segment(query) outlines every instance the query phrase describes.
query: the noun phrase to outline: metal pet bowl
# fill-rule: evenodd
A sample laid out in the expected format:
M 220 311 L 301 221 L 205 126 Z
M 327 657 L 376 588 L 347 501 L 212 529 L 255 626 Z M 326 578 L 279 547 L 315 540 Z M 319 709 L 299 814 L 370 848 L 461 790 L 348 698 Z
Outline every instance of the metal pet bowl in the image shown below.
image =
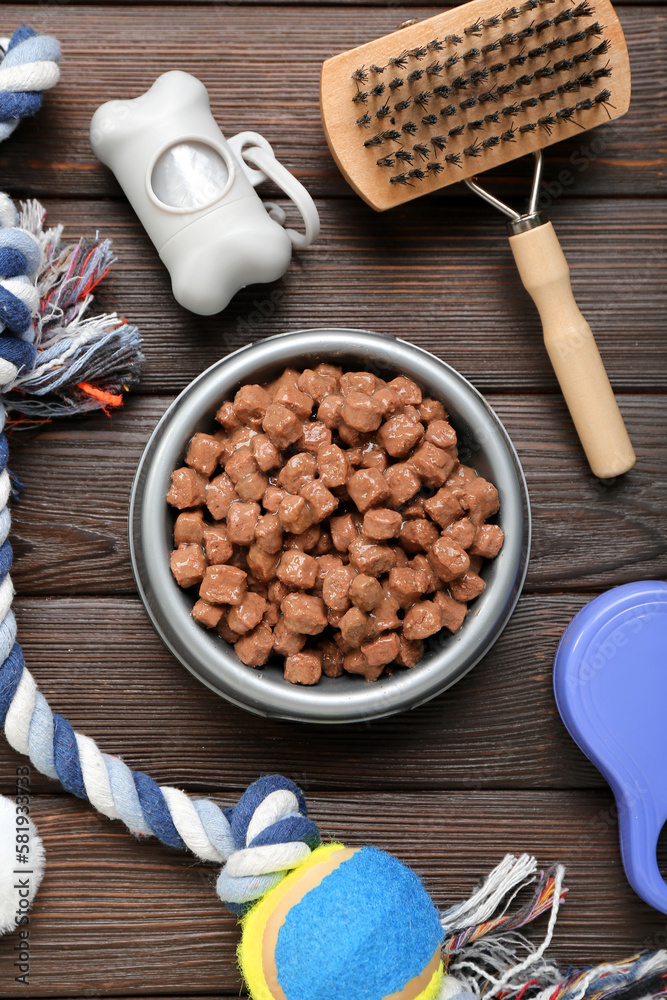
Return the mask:
M 528 565 L 531 528 L 528 492 L 518 456 L 500 420 L 474 387 L 440 359 L 400 339 L 364 331 L 341 329 L 313 329 L 275 336 L 230 354 L 193 381 L 174 401 L 156 426 L 141 458 L 132 489 L 129 514 L 130 555 L 138 590 L 156 630 L 175 657 L 202 682 L 236 705 L 261 716 L 318 723 L 347 723 L 371 720 L 416 707 L 444 691 L 462 677 L 487 653 L 507 624 L 521 592 Z M 214 414 L 223 400 L 231 398 L 243 383 L 264 383 L 288 366 L 301 369 L 329 361 L 349 370 L 369 370 L 389 380 L 399 374 L 413 378 L 427 394 L 444 402 L 458 435 L 460 458 L 497 486 L 501 505 L 497 519 L 506 536 L 499 557 L 484 564 L 485 592 L 473 602 L 461 630 L 453 635 L 444 630 L 426 641 L 423 659 L 413 669 L 399 669 L 371 684 L 359 676 L 325 677 L 314 687 L 296 686 L 284 680 L 281 663 L 271 661 L 263 668 L 251 668 L 238 661 L 231 646 L 215 633 L 205 630 L 190 618 L 193 595 L 178 588 L 169 567 L 175 514 L 165 503 L 171 472 L 182 464 L 188 441 L 195 432 L 211 430 Z

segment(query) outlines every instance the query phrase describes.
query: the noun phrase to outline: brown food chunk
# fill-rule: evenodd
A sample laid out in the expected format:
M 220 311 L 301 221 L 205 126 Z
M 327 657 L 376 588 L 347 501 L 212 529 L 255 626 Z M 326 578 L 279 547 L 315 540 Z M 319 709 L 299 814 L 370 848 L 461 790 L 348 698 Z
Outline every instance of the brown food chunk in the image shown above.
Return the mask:
M 259 385 L 243 385 L 236 394 L 233 403 L 233 411 L 241 423 L 250 424 L 261 422 L 271 401 L 269 393 Z
M 236 485 L 236 492 L 241 499 L 247 501 L 257 501 L 261 500 L 267 488 L 268 482 L 266 475 L 264 473 L 257 471 L 242 478 Z
M 418 386 L 411 380 L 403 376 L 399 376 L 388 383 L 388 387 L 394 390 L 400 396 L 403 405 L 412 405 L 419 406 L 422 402 L 422 393 Z
M 258 431 L 251 427 L 244 425 L 235 430 L 231 436 L 229 444 L 229 455 L 242 446 L 250 446 L 254 437 L 258 435 Z
M 409 453 L 421 440 L 424 434 L 423 425 L 419 422 L 415 422 L 403 412 L 391 417 L 381 426 L 376 435 L 378 442 L 387 452 L 391 457 L 400 458 L 406 457 Z
M 424 442 L 413 454 L 410 459 L 410 464 L 424 484 L 432 488 L 441 487 L 446 481 L 457 461 L 446 451 L 437 447 L 430 442 Z
M 273 399 L 274 404 L 283 406 L 292 411 L 296 416 L 302 420 L 307 420 L 310 416 L 313 406 L 313 399 L 308 394 L 301 391 L 296 384 L 285 384 L 274 392 Z
M 443 450 L 455 448 L 457 443 L 457 437 L 454 429 L 449 422 L 443 419 L 437 419 L 428 424 L 425 436 L 425 440 L 432 443 Z
M 383 411 L 381 404 L 365 393 L 357 391 L 352 391 L 346 397 L 341 412 L 341 416 L 347 425 L 363 433 L 368 433 L 378 429 L 382 421 Z
M 317 414 L 318 419 L 326 425 L 329 429 L 334 430 L 338 428 L 342 422 L 341 412 L 344 401 L 343 395 L 333 394 L 325 397 L 319 406 Z
M 428 582 L 423 593 L 428 593 L 445 588 L 443 583 L 434 571 L 426 556 L 422 553 L 417 553 L 412 559 L 409 564 L 412 569 L 425 573 L 424 579 Z
M 429 424 L 435 420 L 447 420 L 447 413 L 443 404 L 439 401 L 425 397 L 419 405 L 420 420 L 425 424 Z
M 386 469 L 383 475 L 389 489 L 389 502 L 392 507 L 400 507 L 413 497 L 421 487 L 421 483 L 414 470 L 404 463 L 396 463 Z
M 342 442 L 350 448 L 355 448 L 367 442 L 369 435 L 359 431 L 342 421 L 338 428 L 338 435 Z M 351 464 L 355 464 L 351 458 Z
M 199 593 L 200 597 L 212 604 L 219 604 L 240 605 L 247 590 L 247 573 L 237 567 L 226 565 L 207 566 Z
M 252 439 L 251 446 L 252 454 L 260 470 L 266 472 L 280 466 L 282 462 L 281 453 L 275 446 L 270 439 L 267 434 L 258 434 Z
M 281 551 L 283 540 L 283 531 L 277 514 L 266 514 L 259 517 L 256 522 L 254 533 L 255 540 L 260 549 L 265 552 L 271 554 L 275 554 Z
M 332 440 L 332 432 L 323 422 L 315 420 L 308 422 L 303 425 L 303 432 L 296 444 L 303 451 L 316 455 L 320 447 L 330 445 Z
M 349 593 L 349 597 L 354 605 L 365 612 L 370 612 L 380 604 L 384 597 L 384 592 L 378 580 L 365 574 L 359 574 L 350 582 Z
M 422 640 L 439 631 L 442 626 L 442 616 L 438 604 L 433 601 L 423 601 L 413 605 L 406 613 L 403 622 L 403 635 L 408 641 Z
M 403 404 L 399 395 L 395 390 L 386 386 L 377 390 L 371 398 L 376 402 L 381 409 L 383 416 L 391 416 L 402 408 Z
M 231 608 L 227 616 L 227 623 L 232 630 L 240 634 L 245 634 L 254 628 L 261 621 L 268 606 L 266 599 L 255 593 L 247 592 L 240 605 Z
M 191 467 L 183 467 L 174 471 L 171 476 L 171 486 L 165 498 L 169 504 L 181 510 L 186 508 L 199 507 L 203 506 L 206 501 L 206 491 L 207 479 Z
M 317 450 L 317 464 L 320 482 L 329 489 L 344 486 L 348 481 L 350 474 L 350 465 L 345 452 L 339 446 L 332 444 L 324 444 Z
M 323 602 L 320 598 L 300 593 L 289 594 L 281 603 L 281 608 L 286 626 L 292 631 L 302 634 L 311 635 L 320 634 L 328 624 Z
M 276 571 L 276 576 L 286 585 L 304 590 L 311 589 L 315 583 L 318 567 L 316 559 L 301 551 L 294 550 L 284 552 Z
M 174 527 L 174 542 L 176 546 L 187 543 L 191 543 L 202 544 L 204 536 L 204 524 L 202 511 L 200 509 L 191 511 L 184 511 L 178 514 Z
M 173 550 L 170 556 L 170 563 L 171 571 L 180 587 L 188 588 L 202 582 L 206 568 L 206 562 L 201 546 L 195 543 L 186 543 Z
M 382 631 L 396 629 L 401 626 L 401 621 L 398 617 L 399 604 L 396 598 L 389 594 L 386 595 L 377 607 L 372 611 L 372 617 L 378 631 Z
M 227 529 L 225 524 L 211 526 L 207 525 L 204 530 L 204 543 L 207 562 L 212 565 L 217 565 L 226 563 L 232 558 L 233 552 L 232 544 L 228 538 Z
M 371 666 L 363 653 L 359 648 L 345 654 L 343 662 L 344 668 L 348 673 L 359 674 L 369 681 L 376 681 L 384 670 L 384 665 Z
M 318 471 L 318 465 L 317 458 L 305 452 L 299 452 L 288 460 L 278 475 L 278 481 L 285 491 L 291 494 L 298 494 L 302 488 L 315 479 Z
M 303 497 L 288 495 L 281 503 L 277 513 L 281 524 L 285 531 L 288 531 L 294 534 L 301 534 L 305 531 L 314 523 L 315 519 L 310 507 Z
M 467 552 L 453 539 L 444 536 L 439 538 L 427 552 L 427 558 L 438 577 L 446 583 L 467 572 L 470 565 L 470 561 Z
M 361 649 L 371 667 L 384 666 L 396 659 L 400 650 L 400 641 L 398 635 L 394 632 L 386 632 L 370 643 L 364 644 Z
M 349 596 L 349 590 L 356 573 L 353 567 L 347 566 L 341 566 L 330 570 L 326 575 L 323 581 L 322 597 L 327 607 L 336 611 L 345 612 L 350 606 L 351 600 Z
M 340 379 L 340 390 L 343 395 L 346 396 L 354 392 L 364 393 L 368 395 L 373 394 L 378 386 L 378 380 L 372 373 L 364 372 L 350 372 L 342 375 Z
M 318 649 L 322 655 L 322 671 L 326 677 L 340 677 L 343 673 L 343 654 L 333 642 L 329 641 L 318 643 Z
M 486 558 L 495 558 L 498 554 L 502 546 L 504 539 L 504 531 L 497 525 L 484 524 L 477 529 L 473 542 L 470 546 L 469 551 L 470 555 L 476 555 Z M 185 515 L 179 515 L 180 518 Z
M 332 542 L 337 551 L 342 552 L 347 552 L 350 544 L 357 538 L 361 529 L 361 519 L 357 513 L 353 513 L 330 518 L 330 527 Z
M 467 602 L 472 600 L 481 594 L 485 588 L 485 581 L 474 572 L 469 571 L 449 583 L 449 588 L 452 595 L 456 600 L 463 602 Z
M 446 528 L 453 522 L 464 515 L 464 511 L 458 499 L 450 489 L 443 487 L 432 497 L 424 501 L 424 508 L 428 515 L 442 528 Z
M 444 533 L 446 536 L 451 538 L 464 548 L 469 549 L 473 542 L 476 536 L 476 529 L 468 517 L 463 517 L 449 525 L 445 528 Z
M 281 450 L 296 442 L 301 437 L 302 429 L 302 423 L 292 410 L 281 404 L 273 403 L 267 408 L 265 416 L 262 422 L 262 428 L 276 447 Z
M 196 433 L 190 441 L 185 460 L 186 465 L 191 467 L 209 478 L 215 470 L 224 447 L 220 441 L 212 436 L 204 433 Z
M 412 668 L 420 661 L 423 655 L 424 645 L 422 640 L 409 640 L 401 635 L 399 652 L 396 657 L 397 664 L 406 668 Z
M 416 519 L 403 522 L 399 535 L 401 544 L 406 552 L 413 553 L 420 551 L 429 551 L 439 538 L 440 533 L 436 525 L 425 519 Z
M 240 427 L 240 422 L 234 411 L 231 401 L 225 401 L 218 410 L 215 415 L 215 419 L 227 432 L 232 433 Z
M 255 530 L 261 510 L 260 505 L 255 502 L 236 501 L 229 506 L 226 522 L 228 540 L 234 544 L 251 546 L 255 538 Z
M 421 495 L 417 495 L 412 499 L 408 505 L 404 507 L 402 511 L 403 519 L 406 520 L 425 519 L 427 517 L 427 513 L 424 507 L 425 497 Z
M 316 651 L 310 650 L 291 655 L 286 658 L 284 672 L 285 679 L 291 683 L 295 684 L 312 685 L 318 682 L 322 673 L 322 655 Z
M 473 481 L 466 484 L 465 491 L 464 506 L 467 505 L 469 518 L 476 527 L 499 511 L 499 501 L 497 489 L 489 482 L 481 477 L 477 477 Z
M 384 540 L 398 536 L 402 522 L 402 517 L 399 512 L 385 508 L 378 508 L 369 511 L 364 515 L 362 532 L 367 538 L 375 540 Z
M 220 606 L 212 604 L 200 598 L 193 607 L 192 612 L 192 617 L 200 624 L 209 629 L 217 627 L 223 615 L 225 609 Z
M 344 614 L 339 623 L 340 632 L 345 642 L 355 648 L 359 648 L 364 643 L 371 641 L 377 637 L 378 630 L 374 621 L 358 607 L 352 607 Z
M 270 484 L 267 488 L 262 499 L 262 502 L 264 509 L 271 513 L 276 513 L 282 501 L 286 495 L 286 491 Z
M 360 469 L 350 477 L 347 487 L 349 495 L 361 513 L 372 507 L 381 505 L 390 495 L 390 490 L 381 472 L 374 469 Z
M 298 376 L 297 383 L 299 389 L 311 397 L 315 402 L 319 403 L 327 396 L 337 392 L 339 381 L 337 376 L 330 374 L 324 374 L 312 369 L 307 369 Z
M 235 652 L 239 659 L 248 666 L 256 667 L 265 665 L 273 648 L 273 637 L 271 628 L 262 620 L 256 627 L 238 640 L 235 645 Z
M 393 550 L 388 546 L 371 542 L 361 537 L 359 537 L 349 544 L 348 551 L 351 565 L 361 573 L 378 578 L 389 571 L 394 566 L 395 560 Z
M 383 473 L 387 467 L 388 461 L 386 451 L 371 441 L 361 448 L 360 460 L 357 464 L 362 468 L 370 469 L 371 468 L 376 469 Z
M 267 599 L 273 603 L 280 604 L 289 592 L 289 588 L 281 581 L 275 578 L 268 584 L 267 591 Z
M 303 551 L 310 551 L 315 548 L 319 540 L 321 530 L 317 524 L 314 524 L 301 534 L 297 535 L 289 533 L 285 539 L 285 549 L 299 549 Z
M 228 625 L 226 619 L 226 615 L 223 614 L 216 628 L 217 633 L 227 642 L 233 645 L 239 640 L 240 635 L 232 630 Z
M 241 480 L 246 476 L 258 471 L 257 463 L 253 457 L 251 447 L 246 444 L 237 448 L 225 463 L 225 471 L 235 486 Z
M 461 603 L 453 598 L 450 594 L 445 591 L 440 591 L 434 595 L 434 600 L 441 610 L 442 622 L 443 626 L 453 633 L 459 629 L 463 622 L 467 613 L 467 607 L 465 603 Z
M 279 559 L 279 555 L 266 552 L 257 544 L 253 544 L 247 551 L 247 563 L 250 570 L 257 579 L 263 582 L 267 583 L 275 577 Z
M 291 631 L 285 623 L 284 619 L 281 618 L 275 626 L 273 631 L 274 645 L 275 652 L 285 657 L 293 655 L 301 651 L 307 640 L 305 635 L 299 634 Z
M 338 506 L 338 501 L 328 489 L 320 481 L 313 481 L 300 489 L 300 495 L 308 504 L 316 522 L 321 522 L 331 514 Z
M 273 628 L 277 625 L 279 621 L 282 621 L 279 604 L 275 603 L 270 603 L 263 617 L 263 621 Z
M 406 608 L 416 602 L 428 590 L 429 578 L 424 572 L 411 568 L 395 568 L 390 571 L 388 583 L 389 592 L 398 599 L 400 607 Z

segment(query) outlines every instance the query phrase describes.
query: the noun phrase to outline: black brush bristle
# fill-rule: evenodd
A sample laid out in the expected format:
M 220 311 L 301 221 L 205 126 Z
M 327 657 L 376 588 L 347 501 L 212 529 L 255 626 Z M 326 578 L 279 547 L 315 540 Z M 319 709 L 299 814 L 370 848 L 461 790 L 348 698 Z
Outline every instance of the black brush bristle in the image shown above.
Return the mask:
M 391 143 L 388 151 L 374 158 L 379 168 L 396 171 L 387 179 L 394 185 L 413 187 L 463 163 L 464 159 L 480 159 L 503 144 L 521 142 L 521 136 L 541 133 L 553 140 L 564 127 L 575 125 L 585 129 L 585 116 L 602 107 L 611 118 L 612 94 L 609 88 L 600 89 L 597 83 L 611 76 L 613 67 L 603 61 L 612 47 L 599 21 L 595 20 L 595 0 L 527 0 L 507 7 L 502 13 L 478 18 L 460 33 L 437 37 L 393 54 L 383 66 L 372 63 L 355 68 L 350 85 L 352 103 L 365 106 L 354 117 L 357 127 L 371 129 L 372 121 L 390 118 L 393 127 L 362 140 L 365 148 L 372 149 Z M 451 119 L 452 126 L 441 135 L 431 134 L 444 119 Z M 413 119 L 402 114 L 412 108 Z M 386 81 L 378 78 L 389 68 Z M 401 90 L 391 102 L 386 98 Z M 455 77 L 457 64 L 464 68 Z M 411 119 L 403 122 L 393 114 Z

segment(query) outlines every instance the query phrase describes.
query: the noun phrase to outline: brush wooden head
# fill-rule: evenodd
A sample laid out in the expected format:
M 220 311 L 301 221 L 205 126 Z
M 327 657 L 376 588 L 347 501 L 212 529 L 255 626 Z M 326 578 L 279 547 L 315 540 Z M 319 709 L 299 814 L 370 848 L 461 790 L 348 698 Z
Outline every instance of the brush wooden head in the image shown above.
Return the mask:
M 529 0 L 507 8 L 507 0 L 475 0 L 328 59 L 322 67 L 321 108 L 326 138 L 339 168 L 356 192 L 376 210 L 385 210 L 604 123 L 628 111 L 631 85 L 628 53 L 621 26 L 609 0 Z

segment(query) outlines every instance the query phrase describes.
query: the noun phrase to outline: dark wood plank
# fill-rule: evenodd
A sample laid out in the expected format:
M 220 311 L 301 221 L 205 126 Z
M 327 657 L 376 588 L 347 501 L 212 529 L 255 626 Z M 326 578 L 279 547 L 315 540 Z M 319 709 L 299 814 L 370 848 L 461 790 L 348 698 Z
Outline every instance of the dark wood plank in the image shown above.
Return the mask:
M 98 232 L 113 239 L 118 262 L 98 290 L 97 310 L 120 312 L 138 324 L 145 339 L 147 359 L 142 391 L 175 392 L 224 354 L 253 341 L 291 329 L 328 326 L 374 329 L 404 337 L 444 358 L 483 390 L 558 389 L 544 346 L 538 314 L 519 280 L 500 215 L 476 199 L 442 203 L 442 212 L 434 212 L 432 203 L 423 199 L 391 215 L 377 215 L 358 199 L 321 200 L 322 236 L 310 250 L 297 254 L 284 278 L 272 286 L 253 286 L 238 294 L 223 314 L 209 318 L 197 317 L 179 307 L 171 295 L 169 276 L 127 203 L 47 201 L 48 219 L 65 224 L 69 239 Z M 574 291 L 597 336 L 613 385 L 620 390 L 667 388 L 667 342 L 663 334 L 667 300 L 667 200 L 597 200 L 562 198 L 555 200 L 550 213 L 570 263 Z
M 560 396 L 497 396 L 489 397 L 517 447 L 528 481 L 534 517 L 533 550 L 527 586 L 528 591 L 594 590 L 635 579 L 664 575 L 667 570 L 667 511 L 664 504 L 667 395 L 623 396 L 620 401 L 639 457 L 637 467 L 611 487 L 602 485 L 589 472 Z M 131 398 L 125 410 L 109 418 L 99 415 L 76 421 L 55 423 L 28 440 L 15 435 L 11 465 L 27 486 L 19 503 L 13 505 L 13 536 L 16 558 L 12 576 L 23 595 L 92 594 L 135 592 L 127 550 L 126 516 L 131 484 L 145 441 L 170 400 L 162 397 Z
M 33 813 L 45 843 L 49 867 L 30 922 L 30 996 L 64 995 L 78 998 L 97 991 L 114 994 L 237 994 L 239 985 L 234 955 L 237 933 L 234 919 L 225 912 L 214 893 L 215 870 L 150 841 L 139 842 L 74 799 L 34 797 Z M 478 881 L 508 850 L 533 852 L 544 866 L 558 859 L 567 865 L 569 892 L 550 953 L 565 966 L 625 957 L 663 940 L 666 918 L 645 905 L 633 893 L 622 874 L 612 800 L 605 792 L 514 793 L 469 792 L 418 794 L 341 794 L 310 797 L 310 811 L 326 838 L 336 837 L 351 845 L 371 842 L 395 853 L 421 875 L 438 906 L 467 896 Z M 25 995 L 25 988 L 13 983 L 14 939 L 8 935 L 0 940 L 0 980 L 4 996 Z M 528 932 L 537 940 L 545 927 L 545 920 Z
M 606 787 L 603 779 L 570 739 L 555 709 L 552 682 L 553 657 L 565 626 L 588 600 L 582 595 L 524 596 L 503 636 L 482 662 L 455 687 L 423 707 L 376 723 L 339 727 L 318 727 L 260 719 L 225 702 L 191 676 L 163 646 L 137 599 L 19 599 L 16 604 L 20 637 L 27 663 L 49 703 L 80 731 L 96 739 L 106 752 L 120 754 L 129 766 L 147 771 L 156 780 L 192 790 L 240 791 L 262 772 L 287 773 L 309 790 L 390 788 L 403 792 L 417 789 Z M 11 792 L 22 759 L 3 740 L 0 744 L 0 791 Z M 34 792 L 60 792 L 58 785 L 33 772 Z
M 54 33 L 64 44 L 63 79 L 47 97 L 45 109 L 36 120 L 26 123 L 0 153 L 0 174 L 7 189 L 17 194 L 120 196 L 114 178 L 95 159 L 88 143 L 88 127 L 93 112 L 103 101 L 139 95 L 159 74 L 178 65 L 200 77 L 209 88 L 213 110 L 226 136 L 250 128 L 264 133 L 286 164 L 318 195 L 349 193 L 328 152 L 321 128 L 318 104 L 319 67 L 325 58 L 393 30 L 404 15 L 395 5 L 353 9 L 343 6 L 225 6 L 196 8 L 196 18 L 179 6 L 116 7 L 39 6 L 4 4 L 3 21 L 10 26 L 29 19 L 37 28 Z M 630 50 L 634 95 L 631 113 L 602 132 L 606 146 L 600 162 L 584 171 L 571 164 L 570 157 L 589 145 L 591 137 L 583 136 L 564 144 L 549 155 L 552 171 L 568 170 L 578 194 L 652 194 L 665 189 L 665 153 L 660 144 L 660 123 L 664 117 L 656 102 L 666 43 L 667 23 L 657 7 L 624 7 L 620 13 Z M 508 197 L 517 189 L 516 176 L 524 177 L 524 167 L 511 168 L 502 188 Z M 135 59 L 135 39 L 141 39 L 142 59 Z M 421 9 L 405 8 L 419 17 Z M 461 196 L 454 190 L 449 199 Z

